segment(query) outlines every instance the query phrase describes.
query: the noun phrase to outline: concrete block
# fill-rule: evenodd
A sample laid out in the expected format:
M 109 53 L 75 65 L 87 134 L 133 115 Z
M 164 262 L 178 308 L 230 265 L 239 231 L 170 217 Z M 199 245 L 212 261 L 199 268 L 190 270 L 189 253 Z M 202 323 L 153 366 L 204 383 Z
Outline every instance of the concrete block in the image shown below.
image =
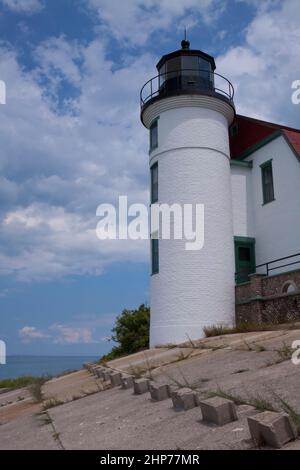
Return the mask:
M 118 386 L 121 385 L 121 373 L 119 372 L 111 372 L 110 375 L 110 380 L 112 387 Z
M 110 380 L 110 376 L 111 372 L 110 370 L 102 370 L 101 372 L 102 378 L 105 382 L 106 381 Z
M 170 398 L 171 396 L 170 386 L 167 384 L 158 384 L 150 381 L 149 388 L 152 400 L 157 401 L 161 401 Z
M 121 376 L 121 384 L 123 389 L 127 389 L 132 388 L 134 384 L 134 380 L 133 376 L 129 375 L 125 375 Z
M 203 421 L 216 424 L 221 426 L 236 420 L 238 419 L 235 404 L 230 400 L 224 398 L 218 397 L 213 397 L 208 399 L 199 401 L 199 404 L 201 409 Z
M 97 377 L 102 379 L 103 369 L 101 368 L 96 369 L 96 375 Z
M 89 371 L 91 373 L 94 375 L 96 375 L 96 373 L 97 367 L 93 366 L 92 366 Z
M 187 410 L 195 407 L 198 406 L 198 401 L 196 395 L 194 391 L 188 388 L 182 388 L 172 392 L 171 396 L 172 398 L 173 406 L 176 411 Z
M 134 379 L 133 383 L 134 387 L 134 394 L 143 394 L 149 391 L 149 379 L 145 378 L 140 378 L 142 379 Z
M 248 417 L 248 424 L 250 433 L 252 438 L 257 445 L 261 445 L 265 444 L 278 449 L 280 448 L 288 442 L 297 438 L 297 431 L 289 415 L 281 412 L 265 411 L 252 417 Z

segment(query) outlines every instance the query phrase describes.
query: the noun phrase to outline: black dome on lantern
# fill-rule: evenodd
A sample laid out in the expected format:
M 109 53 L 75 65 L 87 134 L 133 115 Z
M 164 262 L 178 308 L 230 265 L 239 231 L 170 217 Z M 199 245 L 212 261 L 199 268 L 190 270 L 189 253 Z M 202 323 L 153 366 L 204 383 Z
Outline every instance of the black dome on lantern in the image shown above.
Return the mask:
M 184 39 L 181 43 L 182 48 L 168 54 L 162 56 L 162 57 L 159 61 L 156 66 L 158 70 L 168 61 L 176 57 L 185 56 L 197 56 L 205 61 L 209 62 L 211 65 L 212 70 L 215 70 L 216 68 L 214 57 L 211 56 L 205 53 L 200 50 L 196 50 L 190 49 L 190 42 Z

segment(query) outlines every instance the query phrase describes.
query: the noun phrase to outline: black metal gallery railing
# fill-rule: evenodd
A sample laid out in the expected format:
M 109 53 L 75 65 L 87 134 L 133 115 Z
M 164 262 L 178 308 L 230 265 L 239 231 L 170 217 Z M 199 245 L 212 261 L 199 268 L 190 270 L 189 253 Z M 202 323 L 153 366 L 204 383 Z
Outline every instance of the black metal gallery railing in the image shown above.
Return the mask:
M 299 264 L 299 270 L 300 268 L 300 252 L 295 254 L 273 260 L 256 266 L 254 270 L 252 269 L 246 268 L 243 270 L 235 273 L 235 277 L 236 283 L 246 282 L 250 274 L 258 273 L 260 274 L 264 274 L 269 277 L 270 272 L 281 269 L 297 265 Z
M 145 105 L 155 98 L 163 98 L 168 96 L 184 94 L 203 94 L 222 97 L 230 101 L 233 105 L 234 90 L 233 86 L 228 79 L 217 73 L 205 70 L 195 69 L 180 69 L 171 72 L 161 73 L 147 81 L 142 88 L 140 94 L 140 98 L 141 108 L 143 109 Z

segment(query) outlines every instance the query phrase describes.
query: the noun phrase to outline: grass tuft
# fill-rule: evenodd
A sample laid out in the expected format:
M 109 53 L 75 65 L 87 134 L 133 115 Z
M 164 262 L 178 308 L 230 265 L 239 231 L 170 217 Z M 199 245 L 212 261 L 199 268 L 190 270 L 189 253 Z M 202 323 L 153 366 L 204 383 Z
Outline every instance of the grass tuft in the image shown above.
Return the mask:
M 208 326 L 203 329 L 206 337 L 220 336 L 229 334 L 250 332 L 261 331 L 270 331 L 282 328 L 286 329 L 295 328 L 294 323 L 290 325 L 284 324 L 285 325 L 276 324 L 272 324 L 263 323 L 265 324 L 255 323 L 242 322 L 232 327 L 224 325 L 214 325 Z
M 209 396 L 212 397 L 216 396 L 227 399 L 232 401 L 237 405 L 239 405 L 248 404 L 246 400 L 240 396 L 238 395 L 234 395 L 219 388 L 217 391 L 215 391 L 209 392 Z
M 276 411 L 272 403 L 259 395 L 254 397 L 251 397 L 247 399 L 240 396 L 241 395 L 236 395 L 225 391 L 219 388 L 217 391 L 209 392 L 209 396 L 217 396 L 233 401 L 237 405 L 249 405 L 254 407 L 260 411 Z
M 49 380 L 49 377 L 39 377 L 36 381 L 29 386 L 29 389 L 35 401 L 39 403 L 42 402 L 44 397 L 43 396 L 42 387 L 44 383 L 48 380 Z
M 300 434 L 300 413 L 291 405 L 285 400 L 278 395 L 276 395 L 276 397 L 280 403 L 283 410 L 284 411 L 290 416 L 297 430 L 298 434 Z
M 254 349 L 258 352 L 262 352 L 267 351 L 266 347 L 262 345 L 258 344 L 254 344 Z
M 276 411 L 276 410 L 271 402 L 264 398 L 260 396 L 256 396 L 258 397 L 251 398 L 248 404 L 254 406 L 257 410 L 262 411 Z
M 235 329 L 224 325 L 211 325 L 203 328 L 204 333 L 206 337 L 212 337 L 224 335 L 229 334 L 236 332 Z
M 294 351 L 291 347 L 284 342 L 283 341 L 283 345 L 280 349 L 276 350 L 276 351 L 279 356 L 279 361 L 277 362 L 283 362 L 287 360 L 290 360 Z
M 45 411 L 51 408 L 64 404 L 64 401 L 60 400 L 56 398 L 51 398 L 47 400 L 43 403 L 43 410 Z

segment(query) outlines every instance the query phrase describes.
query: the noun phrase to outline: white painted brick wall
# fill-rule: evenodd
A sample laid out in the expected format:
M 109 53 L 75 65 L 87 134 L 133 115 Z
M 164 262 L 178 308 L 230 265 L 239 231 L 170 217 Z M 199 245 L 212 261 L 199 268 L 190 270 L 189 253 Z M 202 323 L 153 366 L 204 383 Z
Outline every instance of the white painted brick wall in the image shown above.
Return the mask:
M 258 150 L 245 160 L 253 160 L 252 179 L 252 188 L 254 219 L 256 243 L 256 262 L 259 264 L 296 253 L 300 252 L 300 163 L 299 161 L 283 137 L 279 137 Z M 263 206 L 261 171 L 260 164 L 272 159 L 274 187 L 275 200 Z M 283 271 L 300 268 L 298 264 L 284 269 Z
M 186 251 L 184 247 L 185 241 L 171 240 L 160 240 L 160 272 L 151 277 L 151 329 L 150 336 L 151 346 L 186 341 L 188 336 L 193 339 L 203 337 L 203 326 L 219 323 L 232 323 L 234 316 L 234 266 L 231 182 L 229 159 L 228 126 L 227 119 L 219 112 L 199 107 L 182 107 L 178 109 L 165 110 L 161 113 L 158 125 L 159 145 L 158 149 L 150 155 L 151 164 L 158 159 L 159 165 L 159 203 L 201 203 L 205 205 L 205 247 L 199 251 Z
M 253 201 L 252 172 L 251 168 L 236 166 L 231 166 L 231 175 L 232 197 L 233 216 L 234 234 L 236 236 L 255 237 L 255 235 Z

